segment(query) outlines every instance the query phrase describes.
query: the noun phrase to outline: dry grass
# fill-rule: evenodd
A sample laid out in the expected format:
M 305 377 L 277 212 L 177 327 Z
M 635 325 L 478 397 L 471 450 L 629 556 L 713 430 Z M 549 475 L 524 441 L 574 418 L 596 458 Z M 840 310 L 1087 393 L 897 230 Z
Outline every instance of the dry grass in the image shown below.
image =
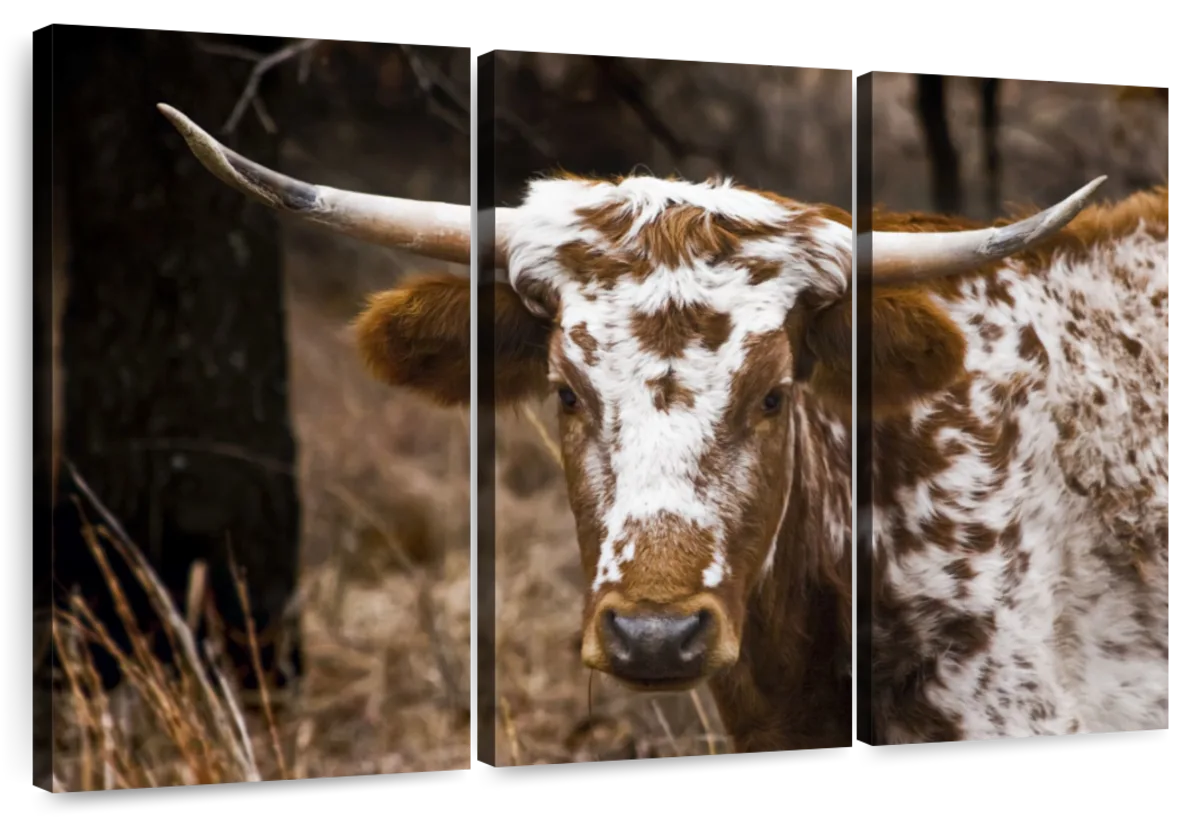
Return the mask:
M 78 596 L 72 599 L 69 609 L 56 611 L 53 630 L 66 690 L 57 709 L 56 736 L 68 763 L 56 763 L 53 784 L 55 791 L 99 790 L 263 780 L 262 768 L 271 763 L 274 778 L 294 778 L 281 746 L 269 695 L 264 688 L 260 694 L 262 728 L 252 731 L 246 705 L 237 698 L 211 642 L 198 643 L 191 628 L 149 566 L 110 524 L 88 527 L 84 534 L 107 580 L 124 628 L 132 636 L 129 650 L 119 648 L 104 625 Z M 174 661 L 162 662 L 153 655 L 150 637 L 138 629 L 125 594 L 100 547 L 101 540 L 111 543 L 134 571 L 140 584 L 148 591 L 170 637 Z M 104 647 L 116 658 L 126 682 L 112 694 L 105 691 L 87 650 L 92 643 Z
M 293 423 L 298 445 L 296 472 L 302 507 L 302 569 L 298 599 L 307 671 L 297 689 L 268 703 L 213 683 L 216 705 L 197 681 L 203 675 L 187 665 L 166 668 L 148 654 L 123 657 L 129 682 L 104 695 L 80 650 L 84 638 L 98 638 L 85 610 L 58 611 L 56 638 L 65 661 L 63 687 L 55 702 L 55 787 L 64 791 L 456 769 L 469 767 L 469 444 L 468 412 L 432 408 L 420 399 L 372 382 L 356 360 L 347 326 L 364 295 L 392 283 L 408 261 L 387 252 L 289 227 L 285 231 Z M 202 613 L 193 601 L 176 613 L 188 634 Z M 209 666 L 221 647 L 197 645 L 198 665 Z M 352 255 L 353 276 L 329 274 L 346 263 L 339 255 Z M 195 573 L 192 599 L 199 599 L 203 571 Z
M 423 522 L 417 523 L 412 541 L 393 529 L 371 536 L 347 534 L 355 550 L 341 550 L 305 570 L 300 593 L 304 642 L 309 669 L 299 689 L 273 701 L 229 688 L 230 672 L 219 670 L 220 645 L 195 645 L 167 666 L 142 649 L 122 655 L 83 605 L 57 613 L 55 633 L 67 688 L 56 704 L 55 787 L 67 791 L 450 769 L 469 767 L 469 564 L 465 547 L 446 551 L 432 565 L 418 566 L 406 549 L 406 541 L 425 551 Z M 100 640 L 118 655 L 127 683 L 106 695 L 81 646 L 86 639 Z M 183 626 L 176 639 L 187 646 L 197 619 L 194 613 L 171 612 Z M 197 683 L 212 666 L 220 674 L 211 690 Z

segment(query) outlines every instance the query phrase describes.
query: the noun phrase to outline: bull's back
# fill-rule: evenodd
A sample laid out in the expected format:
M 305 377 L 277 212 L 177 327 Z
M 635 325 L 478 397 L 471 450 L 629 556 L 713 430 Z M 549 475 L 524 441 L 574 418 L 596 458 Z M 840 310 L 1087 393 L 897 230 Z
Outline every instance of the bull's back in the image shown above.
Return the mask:
M 1050 362 L 1046 391 L 1051 424 L 1040 427 L 1053 435 L 1053 456 L 1071 505 L 1082 505 L 1087 517 L 1066 547 L 1059 617 L 1076 660 L 1067 667 L 1082 690 L 1081 704 L 1089 730 L 1165 728 L 1167 718 L 1168 410 L 1168 250 L 1165 226 L 1151 223 L 1111 240 L 1097 242 L 1083 255 L 1066 254 L 1049 268 L 1036 329 L 1045 340 Z
M 1057 258 L 1040 286 L 1036 276 L 1027 277 L 1023 285 L 1034 290 L 1036 310 L 1032 321 L 1049 354 L 1048 396 L 1057 433 L 1056 452 L 1071 490 L 1090 499 L 1096 512 L 1107 520 L 1133 519 L 1114 506 L 1139 506 L 1138 518 L 1160 514 L 1165 526 L 1167 469 L 1168 387 L 1168 322 L 1167 241 L 1144 228 L 1133 234 L 1095 245 L 1086 256 Z
M 974 302 L 988 316 L 981 328 L 954 306 L 968 339 L 967 367 L 979 415 L 990 417 L 1013 447 L 1004 503 L 1011 504 L 1010 525 L 1017 526 L 1023 576 L 1006 601 L 1026 630 L 1043 631 L 1044 661 L 1014 654 L 1008 661 L 1041 664 L 1049 676 L 1019 684 L 1050 692 L 1046 699 L 1070 710 L 1069 730 L 1095 731 L 1165 727 L 1167 706 L 1167 469 L 1168 273 L 1166 233 L 1151 224 L 1108 238 L 1036 255 L 996 274 L 995 281 L 984 287 L 993 296 Z
M 1111 529 L 1154 530 L 1153 540 L 1129 543 L 1150 554 L 1166 534 L 1155 529 L 1166 524 L 1168 402 L 1168 273 L 1166 233 L 1142 226 L 1131 233 L 1018 263 L 996 274 L 996 281 L 983 286 L 993 297 L 948 307 L 968 338 L 968 377 L 992 390 L 976 407 L 981 414 L 1013 419 L 1031 465 L 1060 470 L 1062 476 L 1045 474 L 1047 480 L 1061 479 L 1067 492 L 1084 501 L 1089 514 Z M 981 329 L 972 318 L 982 312 L 987 317 Z

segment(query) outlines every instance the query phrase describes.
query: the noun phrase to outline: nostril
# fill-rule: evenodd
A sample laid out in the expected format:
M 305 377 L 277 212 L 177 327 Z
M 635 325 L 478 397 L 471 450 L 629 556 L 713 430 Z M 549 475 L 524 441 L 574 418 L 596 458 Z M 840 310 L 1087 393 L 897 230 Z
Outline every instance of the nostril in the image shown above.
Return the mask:
M 617 661 L 626 662 L 632 658 L 632 652 L 630 636 L 626 629 L 622 627 L 622 620 L 613 610 L 609 610 L 604 613 L 602 621 L 607 647 L 611 658 Z
M 683 661 L 689 662 L 693 661 L 704 653 L 707 647 L 707 638 L 711 617 L 708 611 L 703 610 L 688 619 L 681 635 L 680 648 L 680 654 Z

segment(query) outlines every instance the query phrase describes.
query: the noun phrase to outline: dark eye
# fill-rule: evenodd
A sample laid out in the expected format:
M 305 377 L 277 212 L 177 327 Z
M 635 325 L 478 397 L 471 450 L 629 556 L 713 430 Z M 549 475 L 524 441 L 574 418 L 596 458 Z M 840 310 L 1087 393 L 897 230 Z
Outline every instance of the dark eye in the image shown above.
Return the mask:
M 772 389 L 764 398 L 762 402 L 762 410 L 768 415 L 777 413 L 783 405 L 783 395 L 781 389 Z
M 563 386 L 558 391 L 560 401 L 564 409 L 568 411 L 573 411 L 577 404 L 577 396 L 570 388 Z

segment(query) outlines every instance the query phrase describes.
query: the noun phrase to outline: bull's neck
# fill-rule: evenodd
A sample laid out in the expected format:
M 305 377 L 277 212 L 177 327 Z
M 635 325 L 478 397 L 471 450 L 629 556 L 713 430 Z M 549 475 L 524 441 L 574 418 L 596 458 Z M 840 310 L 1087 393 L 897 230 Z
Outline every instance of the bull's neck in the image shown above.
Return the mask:
M 851 444 L 848 424 L 830 413 L 798 401 L 795 414 L 794 473 L 788 506 L 777 540 L 774 563 L 755 590 L 748 604 L 740 662 L 729 674 L 715 681 L 714 691 L 729 731 L 740 751 L 846 746 L 850 744 L 851 701 Z

